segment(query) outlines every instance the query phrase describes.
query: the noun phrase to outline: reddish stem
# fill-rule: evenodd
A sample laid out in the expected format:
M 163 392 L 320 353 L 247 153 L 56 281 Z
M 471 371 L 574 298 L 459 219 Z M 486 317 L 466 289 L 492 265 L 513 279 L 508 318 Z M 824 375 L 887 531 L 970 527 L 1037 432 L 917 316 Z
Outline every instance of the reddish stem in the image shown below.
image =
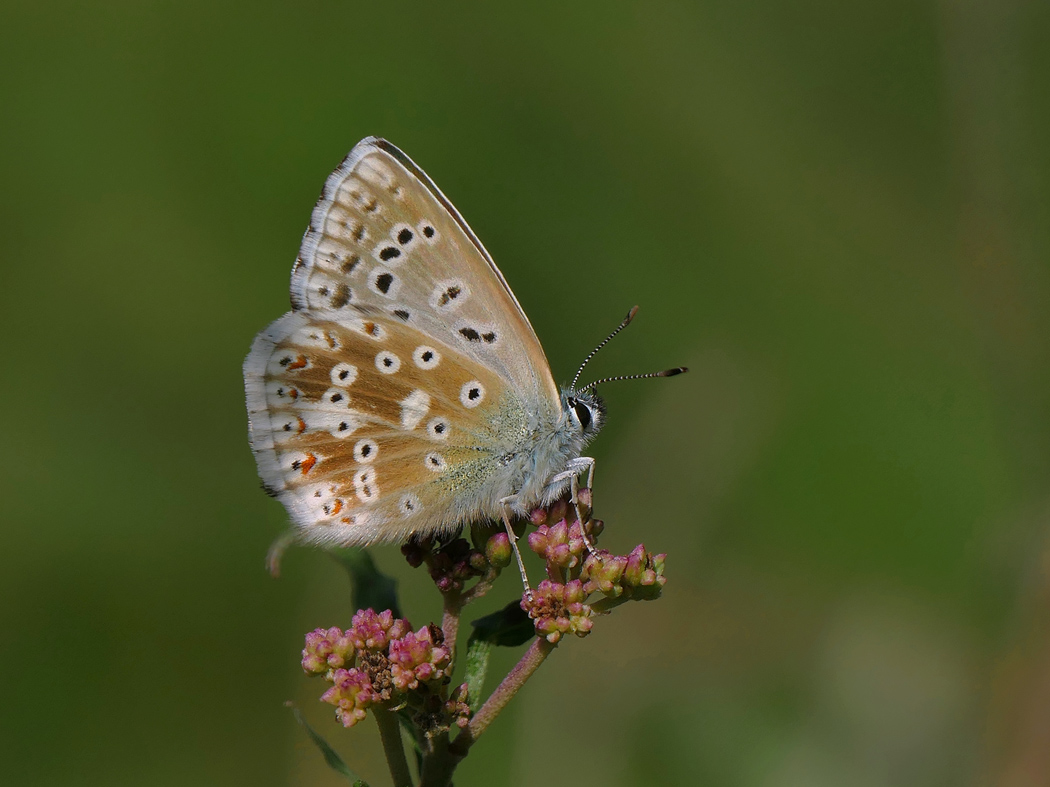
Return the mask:
M 473 744 L 552 651 L 556 647 L 545 639 L 538 637 L 510 672 L 471 719 L 468 725 L 452 744 L 450 749 L 456 759 L 462 759 Z

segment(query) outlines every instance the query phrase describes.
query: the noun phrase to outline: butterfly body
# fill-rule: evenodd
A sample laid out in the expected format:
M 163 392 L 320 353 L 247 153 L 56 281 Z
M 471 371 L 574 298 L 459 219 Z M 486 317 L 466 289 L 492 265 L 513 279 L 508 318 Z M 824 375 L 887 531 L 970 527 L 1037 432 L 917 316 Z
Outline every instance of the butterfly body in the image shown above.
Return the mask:
M 604 422 L 604 409 L 595 395 L 557 389 L 535 333 L 496 266 L 468 226 L 423 171 L 389 143 L 371 138 L 361 141 L 329 179 L 315 209 L 292 275 L 292 310 L 258 335 L 244 365 L 251 443 L 265 487 L 284 503 L 305 541 L 350 545 L 403 540 L 414 534 L 438 534 L 471 522 L 525 512 L 562 494 L 576 472 L 594 463 L 580 452 Z

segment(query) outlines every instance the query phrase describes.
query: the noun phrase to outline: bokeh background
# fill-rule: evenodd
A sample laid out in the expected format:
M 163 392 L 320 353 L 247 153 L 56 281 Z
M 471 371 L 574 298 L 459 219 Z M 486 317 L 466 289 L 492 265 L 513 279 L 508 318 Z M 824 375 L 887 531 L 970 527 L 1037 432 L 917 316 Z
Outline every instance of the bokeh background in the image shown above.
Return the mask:
M 305 630 L 349 621 L 348 583 L 325 554 L 293 550 L 277 582 L 264 572 L 264 553 L 286 524 L 282 508 L 260 492 L 246 436 L 240 364 L 255 332 L 287 309 L 288 271 L 325 176 L 361 136 L 386 135 L 422 165 L 469 219 L 517 291 L 561 380 L 634 303 L 640 318 L 591 368 L 602 375 L 688 364 L 688 376 L 606 388 L 611 422 L 596 444 L 598 512 L 610 525 L 604 543 L 623 552 L 639 541 L 669 555 L 665 598 L 627 607 L 555 653 L 462 765 L 457 785 L 689 785 L 842 787 L 1050 784 L 1050 107 L 1050 4 L 1033 0 L 476 3 L 31 2 L 8 0 L 0 11 L 0 215 L 3 441 L 0 463 L 0 781 L 22 785 L 339 785 L 282 704 L 291 698 L 372 785 L 388 784 L 371 725 L 343 732 L 297 664 Z M 438 615 L 435 596 L 391 547 L 375 555 L 398 578 L 416 626 Z M 516 593 L 511 574 L 493 603 Z

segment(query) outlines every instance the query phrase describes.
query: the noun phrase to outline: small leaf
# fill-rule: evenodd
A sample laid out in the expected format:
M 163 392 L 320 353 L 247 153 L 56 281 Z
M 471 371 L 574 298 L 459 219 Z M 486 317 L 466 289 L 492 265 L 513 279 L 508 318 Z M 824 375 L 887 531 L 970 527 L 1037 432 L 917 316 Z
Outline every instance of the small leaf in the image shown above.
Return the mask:
M 292 704 L 288 703 L 297 721 L 320 751 L 329 767 L 352 782 L 352 787 L 368 787 L 367 783 L 360 779 L 346 764 L 342 759 L 320 734 L 315 731 L 306 721 L 299 710 Z
M 525 643 L 535 636 L 535 627 L 527 615 L 521 608 L 519 602 L 513 601 L 500 610 L 483 617 L 472 622 L 474 629 L 471 639 L 481 639 L 496 646 L 514 647 Z
M 349 547 L 347 548 L 330 548 L 325 550 L 344 567 L 350 577 L 352 602 L 355 611 L 369 608 L 379 612 L 390 609 L 396 617 L 401 617 L 396 590 L 396 580 L 379 571 L 369 553 L 363 548 Z
M 468 702 L 472 715 L 481 705 L 482 691 L 489 663 L 491 651 L 493 647 L 492 643 L 472 635 L 469 640 L 465 661 L 465 670 L 464 677 L 468 687 Z

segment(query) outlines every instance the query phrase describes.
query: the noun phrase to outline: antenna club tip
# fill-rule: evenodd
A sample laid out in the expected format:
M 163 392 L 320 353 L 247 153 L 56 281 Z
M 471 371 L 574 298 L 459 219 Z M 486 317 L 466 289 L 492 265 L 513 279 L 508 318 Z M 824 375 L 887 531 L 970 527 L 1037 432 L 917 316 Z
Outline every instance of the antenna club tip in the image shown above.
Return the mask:
M 624 325 L 629 324 L 634 318 L 639 310 L 639 306 L 635 305 L 630 310 L 627 316 L 624 321 Z
M 684 373 L 688 371 L 688 367 L 678 367 L 665 371 L 663 374 L 664 377 L 669 377 Z

